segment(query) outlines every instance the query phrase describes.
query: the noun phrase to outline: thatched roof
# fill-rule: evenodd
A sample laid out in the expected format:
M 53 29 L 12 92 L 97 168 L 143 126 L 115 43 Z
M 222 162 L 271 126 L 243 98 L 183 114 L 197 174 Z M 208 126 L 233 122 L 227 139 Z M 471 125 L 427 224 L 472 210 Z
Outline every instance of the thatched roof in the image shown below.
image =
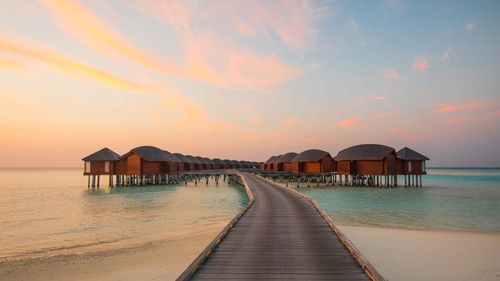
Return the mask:
M 117 161 L 121 159 L 120 155 L 116 153 L 110 149 L 106 147 L 96 152 L 89 155 L 82 159 L 84 161 Z
M 278 156 L 274 156 L 276 157 L 268 163 L 271 164 L 277 163 L 278 159 L 282 156 L 284 155 L 276 155 Z
M 185 157 L 189 159 L 191 162 L 189 163 L 202 164 L 196 157 L 189 155 L 185 155 Z
M 233 164 L 231 160 L 227 159 L 225 159 L 221 161 L 225 162 L 223 163 L 226 164 Z
M 173 153 L 173 154 L 180 162 L 187 163 L 192 163 L 192 160 L 189 158 L 180 153 Z
M 271 156 L 268 160 L 263 163 L 267 164 L 271 164 L 272 162 L 270 161 L 274 161 L 277 156 Z
M 137 154 L 142 158 L 145 160 L 150 161 L 159 161 L 178 162 L 178 161 L 172 154 L 167 151 L 165 151 L 153 146 L 141 146 L 133 149 L 124 155 L 123 154 L 122 158 L 126 158 L 127 157 L 131 154 L 133 153 Z
M 212 161 L 212 159 L 204 157 L 203 159 L 205 162 L 203 163 L 208 164 L 214 164 L 216 163 Z
M 325 157 L 325 156 L 329 156 L 331 157 L 329 153 L 325 151 L 316 149 L 311 149 L 302 152 L 294 157 L 291 161 L 292 162 L 314 162 L 319 161 Z
M 429 158 L 407 147 L 404 147 L 404 148 L 400 150 L 396 153 L 398 159 L 407 160 L 418 160 L 423 161 L 430 160 Z
M 278 163 L 291 162 L 298 154 L 294 152 L 290 152 L 285 154 L 284 154 L 279 157 L 276 159 L 276 163 Z
M 394 148 L 388 146 L 377 144 L 363 144 L 359 145 L 353 146 L 339 152 L 335 158 L 336 161 L 351 160 L 381 160 L 391 153 L 395 152 Z

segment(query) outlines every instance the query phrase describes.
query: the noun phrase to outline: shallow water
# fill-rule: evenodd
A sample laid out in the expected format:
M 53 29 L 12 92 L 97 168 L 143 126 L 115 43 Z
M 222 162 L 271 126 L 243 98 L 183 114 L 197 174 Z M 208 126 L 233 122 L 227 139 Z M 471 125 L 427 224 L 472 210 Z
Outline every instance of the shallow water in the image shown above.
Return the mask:
M 410 229 L 431 229 L 500 232 L 500 169 L 428 169 L 428 175 L 423 176 L 423 188 L 407 188 L 403 187 L 395 188 L 344 187 L 314 188 L 300 188 L 299 190 L 316 200 L 325 211 L 330 214 L 335 222 L 339 224 L 359 226 L 371 226 Z M 404 182 L 404 178 L 399 178 L 398 183 Z
M 82 176 L 81 169 L 0 169 L 0 260 L 5 259 L 75 253 L 135 246 L 172 237 L 193 233 L 229 220 L 247 204 L 248 200 L 242 188 L 238 185 L 221 182 L 217 185 L 211 180 L 208 185 L 191 183 L 175 185 L 166 185 L 87 189 L 86 177 Z M 107 185 L 107 178 L 101 178 L 101 185 Z

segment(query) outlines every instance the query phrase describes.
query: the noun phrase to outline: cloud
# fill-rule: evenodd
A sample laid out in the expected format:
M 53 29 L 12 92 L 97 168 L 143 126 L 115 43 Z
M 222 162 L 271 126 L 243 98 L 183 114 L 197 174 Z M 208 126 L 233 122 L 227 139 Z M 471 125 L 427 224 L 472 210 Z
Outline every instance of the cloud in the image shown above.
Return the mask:
M 257 115 L 253 115 L 255 116 L 250 116 L 249 121 L 252 124 L 257 124 L 261 123 L 262 117 Z
M 340 127 L 345 128 L 353 127 L 354 126 L 358 125 L 361 120 L 359 117 L 351 117 L 349 118 L 343 119 L 341 120 L 337 123 Z
M 469 102 L 462 104 L 442 105 L 434 108 L 430 113 L 433 114 L 443 114 L 455 112 L 465 111 L 469 111 L 483 109 L 487 107 L 488 103 L 481 101 L 472 101 L 474 102 Z
M 446 118 L 442 120 L 442 123 L 448 125 L 457 125 L 464 124 L 466 121 L 466 119 L 458 117 L 459 118 Z
M 401 79 L 400 78 L 400 73 L 396 70 L 392 69 L 388 69 L 384 71 L 383 74 L 386 79 L 395 80 Z
M 446 50 L 445 51 L 440 58 L 440 61 L 444 62 L 448 61 L 450 52 L 451 52 L 451 49 L 449 48 Z
M 0 68 L 3 68 L 8 70 L 15 71 L 23 70 L 26 67 L 20 63 L 13 60 L 8 59 L 0 57 Z
M 116 32 L 112 30 L 104 20 L 90 10 L 76 2 L 71 0 L 40 0 L 42 4 L 51 14 L 54 21 L 60 26 L 62 30 L 75 37 L 83 43 L 91 47 L 95 50 L 107 54 L 118 54 L 150 70 L 168 75 L 182 76 L 186 76 L 185 70 L 177 66 L 163 62 L 160 58 L 152 56 L 140 50 L 119 36 Z
M 371 99 L 374 100 L 384 100 L 387 98 L 384 96 L 372 96 Z
M 422 57 L 418 57 L 414 60 L 413 69 L 414 70 L 422 72 L 427 70 L 429 68 L 429 64 L 428 60 L 426 56 L 420 56 Z
M 296 122 L 296 118 L 294 116 L 290 116 L 288 117 L 284 120 L 283 120 L 282 124 L 285 129 L 288 129 L 293 126 Z
M 475 27 L 475 23 L 471 21 L 470 21 L 466 23 L 464 27 L 464 30 L 467 32 L 471 32 L 473 31 Z
M 326 9 L 315 2 L 303 1 L 294 2 L 284 1 L 228 1 L 220 4 L 214 3 L 207 5 L 202 1 L 137 1 L 132 4 L 148 14 L 172 26 L 185 51 L 186 68 L 191 77 L 230 89 L 247 89 L 259 92 L 268 92 L 276 85 L 295 78 L 302 73 L 301 69 L 283 60 L 268 50 L 278 47 L 291 52 L 304 52 L 315 40 L 317 32 L 316 25 L 327 13 Z M 242 46 L 242 40 L 249 43 Z
M 90 66 L 79 62 L 71 58 L 54 52 L 36 45 L 10 41 L 0 38 L 0 49 L 11 54 L 33 59 L 55 68 L 70 76 L 78 78 L 82 78 L 82 77 L 117 88 L 139 92 L 145 92 L 147 89 L 135 83 L 119 77 L 102 70 Z

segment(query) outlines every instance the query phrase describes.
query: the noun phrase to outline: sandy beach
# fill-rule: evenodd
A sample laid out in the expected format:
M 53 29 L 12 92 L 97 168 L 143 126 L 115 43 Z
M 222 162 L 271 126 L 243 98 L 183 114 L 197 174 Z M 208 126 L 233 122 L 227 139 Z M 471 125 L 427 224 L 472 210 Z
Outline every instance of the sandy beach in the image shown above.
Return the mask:
M 439 280 L 443 281 L 452 280 L 500 280 L 500 233 L 484 233 L 449 231 L 427 231 L 392 229 L 345 226 L 338 226 L 387 280 L 401 280 L 405 281 L 428 280 Z
M 48 258 L 40 258 L 0 263 L 0 280 L 19 281 L 36 280 L 40 281 L 59 280 L 80 281 L 105 280 L 113 281 L 142 280 L 174 280 L 210 242 L 225 225 L 225 224 L 182 237 L 175 237 L 157 243 L 153 243 L 142 247 L 89 254 L 57 256 Z

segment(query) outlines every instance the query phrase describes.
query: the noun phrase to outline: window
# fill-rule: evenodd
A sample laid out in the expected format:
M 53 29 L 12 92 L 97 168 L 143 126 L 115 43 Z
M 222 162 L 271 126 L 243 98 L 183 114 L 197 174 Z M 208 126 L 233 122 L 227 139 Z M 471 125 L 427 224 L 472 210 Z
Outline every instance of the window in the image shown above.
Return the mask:
M 84 169 L 85 173 L 90 173 L 91 169 L 91 162 L 87 161 L 85 161 L 85 164 Z
M 412 172 L 412 162 L 410 161 L 408 161 L 408 172 Z
M 104 167 L 104 171 L 105 173 L 109 173 L 109 163 L 110 165 L 109 161 L 107 161 L 103 164 L 105 164 Z

